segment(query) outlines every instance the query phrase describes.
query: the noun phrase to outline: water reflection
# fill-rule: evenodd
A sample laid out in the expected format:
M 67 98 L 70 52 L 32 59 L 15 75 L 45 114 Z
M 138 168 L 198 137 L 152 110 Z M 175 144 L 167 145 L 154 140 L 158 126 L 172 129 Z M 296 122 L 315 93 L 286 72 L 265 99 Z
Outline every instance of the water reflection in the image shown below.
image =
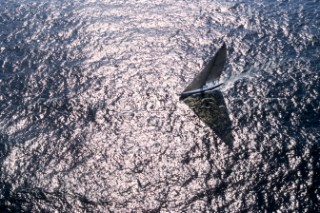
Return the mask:
M 211 128 L 216 135 L 223 141 L 227 144 L 230 149 L 233 147 L 233 143 L 234 139 L 232 135 L 232 123 L 230 119 L 225 101 L 222 92 L 218 90 L 211 91 L 213 92 L 188 97 L 182 101 L 190 107 L 195 113 L 207 126 Z

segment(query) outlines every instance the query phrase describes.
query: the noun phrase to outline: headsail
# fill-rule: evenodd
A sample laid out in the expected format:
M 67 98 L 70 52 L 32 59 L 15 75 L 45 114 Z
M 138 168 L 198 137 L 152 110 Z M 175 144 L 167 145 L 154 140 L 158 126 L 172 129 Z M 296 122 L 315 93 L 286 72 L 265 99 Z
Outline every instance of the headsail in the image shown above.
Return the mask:
M 209 87 L 208 85 L 216 80 L 219 80 L 220 76 L 222 73 L 226 60 L 227 52 L 225 42 L 213 58 L 204 68 L 184 90 L 181 95 L 181 98 L 185 98 L 191 95 L 203 92 L 209 90 L 213 89 L 221 85 L 221 84 Z

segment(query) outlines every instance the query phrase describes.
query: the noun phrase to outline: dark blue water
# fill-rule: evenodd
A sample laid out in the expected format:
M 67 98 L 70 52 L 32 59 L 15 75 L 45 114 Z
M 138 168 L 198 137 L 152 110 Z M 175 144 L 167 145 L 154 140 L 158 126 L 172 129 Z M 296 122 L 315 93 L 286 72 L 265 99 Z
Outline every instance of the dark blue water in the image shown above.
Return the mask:
M 47 0 L 43 1 L 14 0 L 1 2 L 0 15 L 0 212 L 320 212 L 320 62 L 320 6 L 319 1 L 182 1 L 69 1 Z M 213 115 L 199 117 L 199 109 L 192 109 L 179 100 L 179 95 L 206 62 L 223 43 L 227 43 L 228 57 L 222 79 L 221 98 L 231 128 L 222 128 L 224 121 L 214 120 L 214 128 L 208 126 L 207 118 Z M 209 105 L 216 101 L 200 100 Z

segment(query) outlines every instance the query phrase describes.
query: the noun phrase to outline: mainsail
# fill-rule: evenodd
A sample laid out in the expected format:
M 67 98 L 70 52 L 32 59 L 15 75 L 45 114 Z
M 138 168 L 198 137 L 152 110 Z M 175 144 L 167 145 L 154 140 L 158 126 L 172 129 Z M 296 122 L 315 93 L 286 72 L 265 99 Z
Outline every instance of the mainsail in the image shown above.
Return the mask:
M 208 90 L 211 90 L 221 85 L 221 84 L 210 86 L 214 81 L 219 80 L 221 74 L 223 70 L 226 60 L 227 52 L 225 42 L 213 58 L 204 68 L 194 79 L 185 89 L 181 94 L 182 99 L 192 95 L 195 94 L 201 93 Z

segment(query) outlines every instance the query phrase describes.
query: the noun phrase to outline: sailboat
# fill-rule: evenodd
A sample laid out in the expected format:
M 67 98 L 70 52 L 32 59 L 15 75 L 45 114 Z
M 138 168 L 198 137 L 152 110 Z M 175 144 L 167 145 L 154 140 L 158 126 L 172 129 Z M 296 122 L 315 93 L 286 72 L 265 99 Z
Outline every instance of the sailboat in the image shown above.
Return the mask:
M 226 60 L 227 52 L 225 43 L 223 43 L 222 47 L 221 47 L 212 59 L 204 68 L 194 79 L 185 89 L 180 95 L 180 100 L 182 100 L 190 96 L 195 95 L 202 94 L 206 92 L 210 92 L 210 91 L 215 89 L 222 85 L 222 83 L 215 84 L 217 83 L 215 82 L 219 82 L 219 79 L 222 73 Z

